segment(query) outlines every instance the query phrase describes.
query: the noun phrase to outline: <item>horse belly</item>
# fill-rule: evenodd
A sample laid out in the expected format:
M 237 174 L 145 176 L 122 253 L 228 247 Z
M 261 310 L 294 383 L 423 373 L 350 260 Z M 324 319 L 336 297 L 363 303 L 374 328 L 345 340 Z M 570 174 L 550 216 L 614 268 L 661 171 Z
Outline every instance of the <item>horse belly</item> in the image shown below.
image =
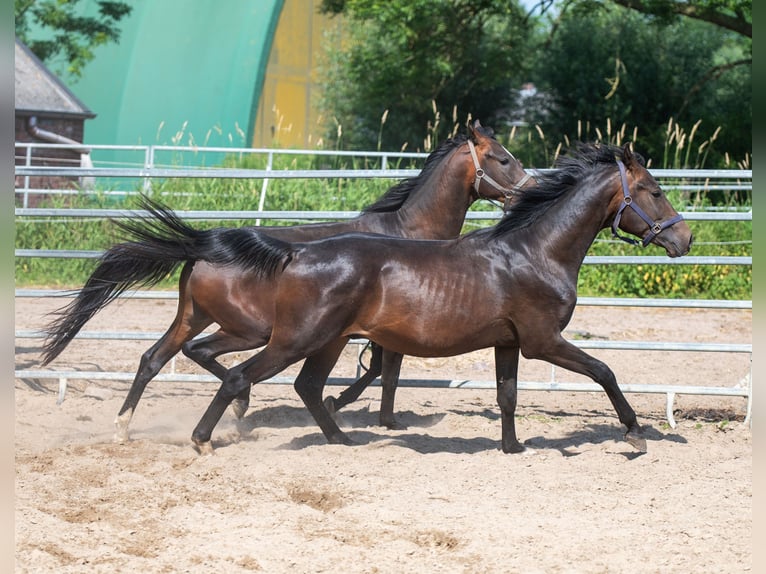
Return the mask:
M 421 357 L 441 357 L 452 356 L 494 346 L 509 339 L 509 334 L 500 330 L 494 330 L 487 328 L 481 330 L 469 328 L 463 323 L 442 323 L 438 325 L 420 325 L 411 323 L 406 329 L 390 329 L 384 328 L 372 329 L 364 335 L 385 348 L 402 354 Z
M 500 338 L 507 338 L 508 330 L 505 326 L 502 293 L 486 286 L 498 283 L 487 277 L 486 270 L 475 268 L 475 259 L 466 261 L 447 249 L 424 250 L 424 255 L 419 257 L 397 257 L 380 261 L 381 272 L 376 281 L 374 292 L 368 294 L 368 303 L 364 312 L 358 316 L 355 327 L 363 334 L 388 349 L 415 356 L 449 356 L 491 346 Z
M 408 355 L 426 357 L 451 356 L 493 346 L 502 341 L 507 341 L 513 336 L 505 321 L 499 318 L 502 314 L 488 303 L 481 304 L 467 298 L 458 305 L 448 300 L 430 298 L 426 299 L 403 296 L 397 300 L 380 306 L 374 316 L 363 317 L 351 329 L 356 333 L 369 338 L 387 349 Z

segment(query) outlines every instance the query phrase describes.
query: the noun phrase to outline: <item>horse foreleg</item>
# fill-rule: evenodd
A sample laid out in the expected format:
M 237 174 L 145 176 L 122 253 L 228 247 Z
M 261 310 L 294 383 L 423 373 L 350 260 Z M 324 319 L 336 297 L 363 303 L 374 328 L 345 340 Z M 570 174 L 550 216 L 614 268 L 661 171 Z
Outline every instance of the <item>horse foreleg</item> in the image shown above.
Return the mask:
M 406 427 L 395 420 L 394 413 L 394 403 L 395 395 L 398 384 L 403 355 L 385 350 L 383 350 L 382 365 L 382 392 L 381 405 L 379 417 L 380 424 L 390 429 L 405 429 Z
M 328 377 L 330 373 L 347 342 L 347 338 L 340 338 L 330 343 L 307 358 L 299 374 L 294 383 L 294 387 L 330 444 L 341 444 L 350 445 L 355 444 L 340 429 L 325 405 L 322 401 L 322 392 Z
M 382 372 L 382 348 L 378 345 L 372 342 L 371 353 L 370 367 L 360 378 L 342 392 L 337 398 L 330 396 L 326 397 L 324 401 L 325 406 L 332 414 L 351 403 L 357 400 L 362 393 Z
M 519 453 L 524 451 L 525 447 L 518 441 L 515 426 L 515 412 L 517 404 L 517 386 L 519 355 L 519 347 L 495 347 L 495 361 L 497 392 L 497 400 L 501 413 L 501 445 L 504 453 Z
M 604 389 L 620 421 L 627 429 L 624 438 L 630 444 L 639 452 L 646 452 L 647 448 L 646 441 L 636 416 L 635 412 L 618 386 L 614 373 L 606 364 L 581 350 L 561 337 L 560 336 L 557 345 L 548 348 L 547 353 L 534 356 L 577 373 L 588 376 Z

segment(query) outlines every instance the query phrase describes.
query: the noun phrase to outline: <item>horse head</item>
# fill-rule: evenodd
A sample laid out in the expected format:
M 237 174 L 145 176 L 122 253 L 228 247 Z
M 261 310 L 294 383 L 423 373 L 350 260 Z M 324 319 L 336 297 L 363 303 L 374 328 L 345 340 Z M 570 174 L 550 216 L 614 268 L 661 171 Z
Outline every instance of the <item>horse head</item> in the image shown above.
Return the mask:
M 492 200 L 503 200 L 507 208 L 514 195 L 521 189 L 528 185 L 534 185 L 534 178 L 525 172 L 520 161 L 495 139 L 493 129 L 483 127 L 477 119 L 473 124 L 468 126 L 469 137 L 467 143 L 468 149 L 473 165 L 473 170 L 467 170 L 472 174 L 473 180 L 472 184 L 477 197 Z
M 656 180 L 647 170 L 641 157 L 631 151 L 630 144 L 626 144 L 622 149 L 622 158 L 616 158 L 620 174 L 620 189 L 617 193 L 619 204 L 612 225 L 612 232 L 614 236 L 630 243 L 639 242 L 619 235 L 618 228 L 626 232 L 641 238 L 641 244 L 645 246 L 652 243 L 664 248 L 669 257 L 678 257 L 687 254 L 690 250 L 693 239 L 692 233 L 688 225 L 670 203 Z

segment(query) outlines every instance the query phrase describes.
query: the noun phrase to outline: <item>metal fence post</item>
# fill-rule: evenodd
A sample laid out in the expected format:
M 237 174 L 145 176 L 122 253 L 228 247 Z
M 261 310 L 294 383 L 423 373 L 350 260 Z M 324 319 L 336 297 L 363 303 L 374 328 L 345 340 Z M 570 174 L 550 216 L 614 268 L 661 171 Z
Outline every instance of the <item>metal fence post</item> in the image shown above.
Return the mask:
M 263 211 L 264 209 L 267 189 L 269 181 L 269 178 L 264 178 L 262 184 L 258 207 L 258 211 Z M 270 150 L 267 156 L 267 160 L 266 171 L 271 171 L 273 164 L 273 152 Z M 261 226 L 261 220 L 259 217 L 256 221 L 256 226 Z

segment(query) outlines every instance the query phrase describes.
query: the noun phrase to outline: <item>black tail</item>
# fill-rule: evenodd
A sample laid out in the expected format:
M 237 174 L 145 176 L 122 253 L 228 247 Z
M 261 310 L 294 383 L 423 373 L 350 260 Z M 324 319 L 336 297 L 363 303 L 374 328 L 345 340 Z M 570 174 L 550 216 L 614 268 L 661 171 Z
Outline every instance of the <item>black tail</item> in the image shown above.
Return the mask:
M 140 206 L 150 214 L 126 221 L 113 221 L 116 225 L 128 234 L 131 240 L 113 246 L 100 257 L 97 267 L 71 302 L 56 312 L 58 316 L 47 328 L 47 338 L 43 346 L 43 365 L 48 364 L 62 352 L 81 329 L 95 314 L 130 287 L 151 287 L 171 273 L 182 263 L 201 260 L 215 264 L 237 266 L 248 272 L 264 276 L 273 275 L 281 264 L 286 265 L 291 258 L 292 249 L 289 244 L 259 233 L 253 229 L 221 228 L 206 230 L 196 230 L 185 223 L 168 208 L 142 195 Z

